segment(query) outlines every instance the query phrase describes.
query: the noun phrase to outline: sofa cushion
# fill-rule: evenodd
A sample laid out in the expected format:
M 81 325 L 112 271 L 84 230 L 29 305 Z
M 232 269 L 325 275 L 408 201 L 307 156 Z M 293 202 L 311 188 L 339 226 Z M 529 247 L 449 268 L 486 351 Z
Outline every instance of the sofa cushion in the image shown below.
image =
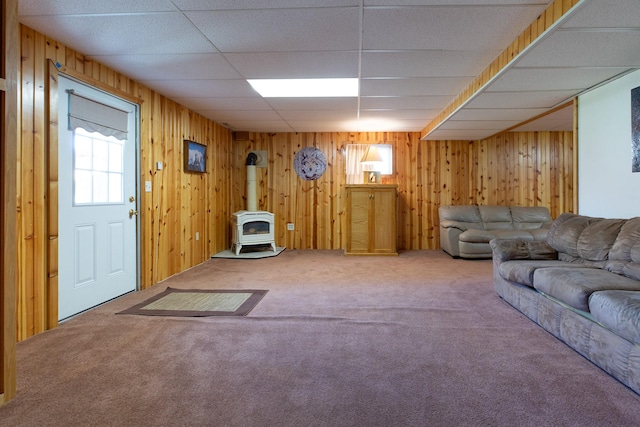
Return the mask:
M 563 213 L 556 219 L 550 228 L 547 235 L 547 243 L 557 251 L 575 258 L 579 257 L 577 249 L 577 242 L 580 235 L 584 229 L 593 219 L 570 213 Z
M 452 205 L 450 206 L 440 206 L 438 210 L 440 221 L 449 221 L 469 223 L 481 223 L 482 221 L 477 205 Z
M 506 229 L 513 229 L 513 225 L 510 207 L 504 206 L 493 206 L 479 205 L 478 208 L 485 230 Z
M 609 259 L 623 261 L 632 261 L 632 251 L 634 256 L 639 257 L 633 261 L 640 262 L 640 217 L 628 219 L 621 228 L 615 241 L 610 250 Z
M 546 241 L 546 239 L 548 232 L 548 228 L 539 228 L 535 229 L 527 229 L 528 232 L 531 233 L 533 240 L 540 241 Z
M 525 285 L 532 288 L 534 287 L 534 273 L 537 269 L 550 267 L 585 268 L 584 266 L 577 264 L 572 264 L 557 260 L 512 260 L 500 263 L 498 270 L 501 277 L 507 280 Z
M 640 281 L 640 216 L 627 220 L 621 229 L 609 253 L 609 260 L 605 267 L 608 270 Z
M 545 242 L 541 241 L 513 240 L 501 239 L 494 239 L 489 242 L 494 260 L 502 262 L 512 260 L 557 260 L 558 253 Z
M 514 206 L 510 207 L 514 229 L 538 229 L 547 224 L 550 224 L 552 220 L 548 208 L 544 207 L 529 207 Z
M 588 300 L 593 292 L 605 290 L 635 290 L 640 291 L 640 281 L 635 280 L 597 268 L 582 267 L 582 268 L 554 267 L 534 270 L 533 284 L 535 289 L 559 300 L 576 309 L 585 311 L 589 310 Z
M 521 230 L 485 230 L 469 229 L 460 234 L 459 239 L 460 242 L 480 243 L 489 243 L 493 238 L 504 239 L 534 240 L 530 232 Z
M 620 231 L 626 220 L 620 219 L 608 219 L 587 217 L 569 213 L 561 214 L 550 228 L 547 235 L 547 243 L 563 255 L 564 260 L 580 259 L 602 263 L 608 259 L 609 252 L 616 240 Z
M 608 291 L 601 291 L 593 293 L 589 300 L 589 309 L 595 320 L 622 337 L 640 346 L 640 292 L 636 291 L 628 291 L 610 290 Z

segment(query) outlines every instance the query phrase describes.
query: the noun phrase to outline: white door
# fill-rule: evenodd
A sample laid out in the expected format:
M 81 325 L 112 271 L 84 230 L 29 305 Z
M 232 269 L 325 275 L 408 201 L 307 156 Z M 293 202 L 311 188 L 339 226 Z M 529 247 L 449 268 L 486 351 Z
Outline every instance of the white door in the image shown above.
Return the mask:
M 137 144 L 137 106 L 121 99 L 61 76 L 59 80 L 59 204 L 59 238 L 58 269 L 59 321 L 136 289 L 137 285 L 137 193 L 136 174 Z M 100 108 L 104 108 L 121 119 L 122 127 L 126 127 L 126 133 L 117 137 L 103 135 L 109 133 L 109 124 L 102 130 L 89 132 L 79 126 L 71 130 L 69 109 L 90 110 L 82 105 L 97 106 L 98 121 L 110 122 L 109 114 L 102 114 Z

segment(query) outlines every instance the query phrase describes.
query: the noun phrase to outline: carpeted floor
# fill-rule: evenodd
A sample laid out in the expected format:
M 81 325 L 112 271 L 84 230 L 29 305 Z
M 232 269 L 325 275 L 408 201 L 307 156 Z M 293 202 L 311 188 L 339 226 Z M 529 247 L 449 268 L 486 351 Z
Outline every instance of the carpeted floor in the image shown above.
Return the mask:
M 1 426 L 80 426 L 88 425 L 149 426 L 629 426 L 640 425 L 640 397 L 507 305 L 492 290 L 491 261 L 456 260 L 439 251 L 405 251 L 397 257 L 345 257 L 341 251 L 286 251 L 274 258 L 251 260 L 212 259 L 149 290 L 127 295 L 70 320 L 57 328 L 18 344 L 18 396 L 0 409 Z M 270 290 L 248 316 L 191 318 L 114 315 L 164 290 L 167 286 L 186 289 L 266 289 Z

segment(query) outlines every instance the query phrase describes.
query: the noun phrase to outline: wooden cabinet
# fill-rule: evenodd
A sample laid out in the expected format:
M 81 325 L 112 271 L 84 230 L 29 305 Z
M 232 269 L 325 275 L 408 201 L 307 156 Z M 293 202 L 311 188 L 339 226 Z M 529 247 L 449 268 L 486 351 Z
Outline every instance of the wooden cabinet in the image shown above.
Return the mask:
M 347 240 L 346 255 L 397 255 L 396 243 L 397 239 L 397 185 L 379 184 L 364 184 L 362 185 L 346 185 L 347 209 Z

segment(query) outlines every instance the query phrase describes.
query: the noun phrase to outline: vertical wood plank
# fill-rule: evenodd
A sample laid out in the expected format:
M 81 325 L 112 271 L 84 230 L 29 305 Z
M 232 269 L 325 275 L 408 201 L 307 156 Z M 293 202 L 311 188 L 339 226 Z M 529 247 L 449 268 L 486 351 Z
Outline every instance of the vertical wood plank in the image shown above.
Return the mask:
M 4 0 L 0 6 L 0 77 L 3 82 L 0 110 L 1 125 L 0 132 L 0 242 L 2 246 L 0 250 L 0 344 L 1 348 L 0 365 L 0 406 L 16 396 L 16 365 L 17 305 L 18 273 L 16 256 L 18 252 L 17 203 L 17 184 L 19 149 L 18 119 L 20 114 L 18 105 L 20 42 L 19 27 L 17 19 L 18 7 L 18 0 Z

